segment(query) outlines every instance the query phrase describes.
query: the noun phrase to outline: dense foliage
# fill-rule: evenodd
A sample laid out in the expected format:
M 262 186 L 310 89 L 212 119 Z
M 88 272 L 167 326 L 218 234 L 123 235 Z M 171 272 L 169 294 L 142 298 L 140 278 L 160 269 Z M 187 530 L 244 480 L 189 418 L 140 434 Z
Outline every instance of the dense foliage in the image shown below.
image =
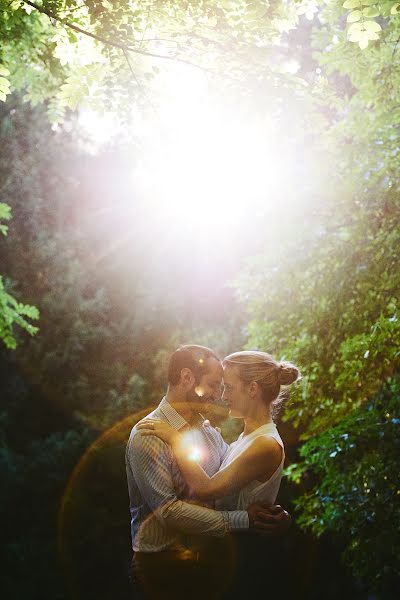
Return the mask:
M 393 60 L 397 52 L 399 22 L 395 22 L 385 44 L 376 45 L 356 57 L 354 49 L 341 39 L 334 8 L 331 2 L 324 12 L 327 21 L 314 29 L 312 36 L 315 57 L 324 73 L 326 90 L 335 90 L 334 95 L 319 106 L 331 107 L 324 115 L 326 131 L 319 133 L 332 145 L 330 189 L 320 191 L 319 212 L 312 229 L 299 227 L 292 239 L 278 246 L 267 245 L 263 254 L 252 259 L 239 282 L 239 293 L 249 310 L 249 347 L 271 348 L 298 363 L 303 369 L 303 381 L 294 395 L 285 416 L 299 426 L 303 443 L 300 453 L 303 461 L 290 466 L 288 474 L 308 490 L 298 502 L 301 523 L 319 535 L 323 532 L 342 533 L 347 537 L 347 549 L 344 556 L 357 574 L 372 590 L 386 598 L 394 597 L 399 575 L 399 537 L 393 524 L 398 516 L 398 422 L 400 348 L 398 304 L 400 285 L 398 269 L 399 232 L 399 106 L 398 85 L 392 86 L 399 76 L 397 64 Z M 342 77 L 342 92 L 337 96 L 337 83 Z
M 316 0 L 301 0 L 297 2 L 267 2 L 263 0 L 226 0 L 170 2 L 148 0 L 138 3 L 127 0 L 81 2 L 74 0 L 1 1 L 0 8 L 2 15 L 0 33 L 2 44 L 0 63 L 0 100 L 4 100 L 11 90 L 21 90 L 32 104 L 48 101 L 48 114 L 56 122 L 63 119 L 66 108 L 75 109 L 78 104 L 90 105 L 101 111 L 107 108 L 127 113 L 132 102 L 143 109 L 159 101 L 160 85 L 156 76 L 173 62 L 194 65 L 203 71 L 219 85 L 241 88 L 247 94 L 249 85 L 256 85 L 275 96 L 278 89 L 302 84 L 301 78 L 290 75 L 285 66 L 286 58 L 291 58 L 286 35 L 306 19 L 317 21 L 317 29 L 330 21 L 334 30 L 334 43 L 345 44 L 347 53 L 360 59 L 359 50 L 378 40 L 390 48 L 400 3 L 390 0 L 349 0 L 345 2 Z
M 290 476 L 297 481 L 311 479 L 314 488 L 299 499 L 297 504 L 302 511 L 299 522 L 319 536 L 328 529 L 349 540 L 343 559 L 352 566 L 361 581 L 368 581 L 372 589 L 376 589 L 385 598 L 394 597 L 398 580 L 398 558 L 400 549 L 398 536 L 388 534 L 399 519 L 399 497 L 400 493 L 398 475 L 394 470 L 398 466 L 400 413 L 399 396 L 399 376 L 381 388 L 380 393 L 337 425 L 312 439 L 301 447 L 302 464 L 289 467 Z

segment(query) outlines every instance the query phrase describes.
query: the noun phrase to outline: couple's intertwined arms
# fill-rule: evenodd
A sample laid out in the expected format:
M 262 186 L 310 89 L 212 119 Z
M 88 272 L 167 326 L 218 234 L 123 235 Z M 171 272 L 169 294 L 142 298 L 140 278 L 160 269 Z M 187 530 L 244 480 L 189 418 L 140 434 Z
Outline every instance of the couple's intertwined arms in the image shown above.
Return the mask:
M 210 477 L 191 456 L 186 445 L 184 436 L 166 423 L 149 419 L 142 422 L 138 427 L 142 435 L 152 437 L 157 436 L 170 445 L 180 469 L 187 483 L 197 497 L 201 499 L 216 499 L 221 498 L 241 489 L 253 481 L 259 479 L 266 480 L 270 478 L 280 465 L 283 454 L 283 449 L 273 437 L 261 436 L 257 438 L 238 456 L 228 465 Z
M 142 496 L 144 500 L 154 515 L 163 525 L 175 530 L 187 533 L 221 536 L 230 531 L 240 530 L 249 528 L 249 519 L 246 511 L 217 511 L 178 499 L 172 477 L 170 449 L 163 441 L 154 436 L 146 436 L 136 433 L 129 442 L 127 452 L 127 461 Z
M 291 522 L 290 515 L 279 506 L 270 506 L 259 504 L 253 504 L 245 511 L 240 510 L 228 511 L 217 511 L 178 499 L 172 477 L 171 462 L 171 449 L 160 439 L 155 436 L 144 436 L 140 434 L 135 434 L 129 444 L 127 450 L 127 460 L 144 500 L 154 515 L 163 526 L 186 533 L 205 535 L 221 536 L 231 531 L 241 531 L 250 529 L 256 533 L 271 536 L 283 534 L 288 528 Z

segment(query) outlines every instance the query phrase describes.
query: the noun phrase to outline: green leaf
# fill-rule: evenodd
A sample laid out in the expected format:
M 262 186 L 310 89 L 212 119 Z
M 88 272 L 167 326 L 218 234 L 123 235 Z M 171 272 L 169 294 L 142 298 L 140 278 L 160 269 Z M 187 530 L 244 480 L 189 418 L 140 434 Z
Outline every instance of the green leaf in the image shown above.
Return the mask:
M 381 26 L 375 21 L 365 21 L 363 24 L 366 31 L 369 32 L 374 32 L 381 31 Z
M 10 71 L 2 65 L 0 65 L 0 75 L 2 76 L 6 76 L 10 75 Z
M 350 9 L 361 6 L 360 5 L 360 0 L 346 0 L 343 5 L 344 8 Z
M 400 3 L 398 3 L 393 6 L 392 7 L 390 11 L 391 14 L 394 15 L 398 14 L 400 11 Z
M 360 23 L 358 22 L 351 25 L 348 30 L 348 35 L 356 35 L 360 33 L 364 30 L 363 23 Z
M 356 10 L 352 12 L 347 16 L 347 21 L 348 23 L 352 23 L 356 22 L 360 20 L 362 16 L 362 12 L 360 10 Z
M 3 202 L 0 202 L 0 219 L 9 220 L 11 219 L 11 207 L 7 204 Z
M 0 91 L 2 91 L 6 93 L 9 93 L 10 86 L 10 82 L 5 78 L 0 76 Z
M 35 320 L 39 319 L 40 313 L 39 315 L 39 310 L 35 306 L 19 304 L 18 309 L 20 314 L 23 314 L 30 318 Z
M 0 91 L 0 101 L 6 102 L 7 96 L 6 94 Z
M 379 10 L 375 7 L 367 7 L 362 10 L 362 13 L 365 17 L 370 18 L 377 16 L 380 14 Z
M 377 5 L 377 0 L 361 0 L 361 3 L 365 6 L 370 6 Z

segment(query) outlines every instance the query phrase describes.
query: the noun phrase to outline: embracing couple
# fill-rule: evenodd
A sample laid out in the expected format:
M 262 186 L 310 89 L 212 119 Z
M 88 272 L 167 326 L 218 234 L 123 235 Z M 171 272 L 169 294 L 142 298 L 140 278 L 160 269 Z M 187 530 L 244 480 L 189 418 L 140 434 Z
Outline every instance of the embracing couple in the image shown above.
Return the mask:
M 257 351 L 236 352 L 221 360 L 211 349 L 196 345 L 184 345 L 172 353 L 168 367 L 168 389 L 158 407 L 132 428 L 126 450 L 126 468 L 130 501 L 132 548 L 132 597 L 136 599 L 164 600 L 186 598 L 234 598 L 239 588 L 235 580 L 246 582 L 244 592 L 249 598 L 255 593 L 257 572 L 254 565 L 268 572 L 276 543 L 290 525 L 290 515 L 275 503 L 281 480 L 285 456 L 283 443 L 273 420 L 274 404 L 279 401 L 281 386 L 288 386 L 299 378 L 299 371 L 292 363 L 276 361 L 270 354 Z M 230 446 L 205 417 L 208 406 L 220 398 L 223 381 L 223 399 L 229 407 L 231 417 L 244 419 L 244 431 Z M 264 573 L 259 574 L 264 582 Z

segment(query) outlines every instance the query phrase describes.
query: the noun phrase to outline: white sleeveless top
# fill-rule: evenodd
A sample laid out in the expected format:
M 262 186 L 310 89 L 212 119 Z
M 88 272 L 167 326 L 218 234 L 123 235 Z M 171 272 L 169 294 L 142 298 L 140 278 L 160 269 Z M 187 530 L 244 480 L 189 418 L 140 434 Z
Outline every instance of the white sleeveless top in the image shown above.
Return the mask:
M 225 455 L 220 470 L 229 464 L 246 449 L 255 438 L 262 436 L 273 437 L 279 444 L 282 448 L 283 452 L 280 464 L 269 480 L 263 482 L 256 480 L 251 482 L 239 491 L 227 497 L 216 500 L 215 505 L 217 510 L 246 510 L 249 505 L 255 502 L 265 502 L 272 505 L 274 504 L 279 490 L 285 457 L 283 442 L 274 423 L 269 423 L 262 426 L 245 436 L 242 433 L 235 442 L 230 445 Z

